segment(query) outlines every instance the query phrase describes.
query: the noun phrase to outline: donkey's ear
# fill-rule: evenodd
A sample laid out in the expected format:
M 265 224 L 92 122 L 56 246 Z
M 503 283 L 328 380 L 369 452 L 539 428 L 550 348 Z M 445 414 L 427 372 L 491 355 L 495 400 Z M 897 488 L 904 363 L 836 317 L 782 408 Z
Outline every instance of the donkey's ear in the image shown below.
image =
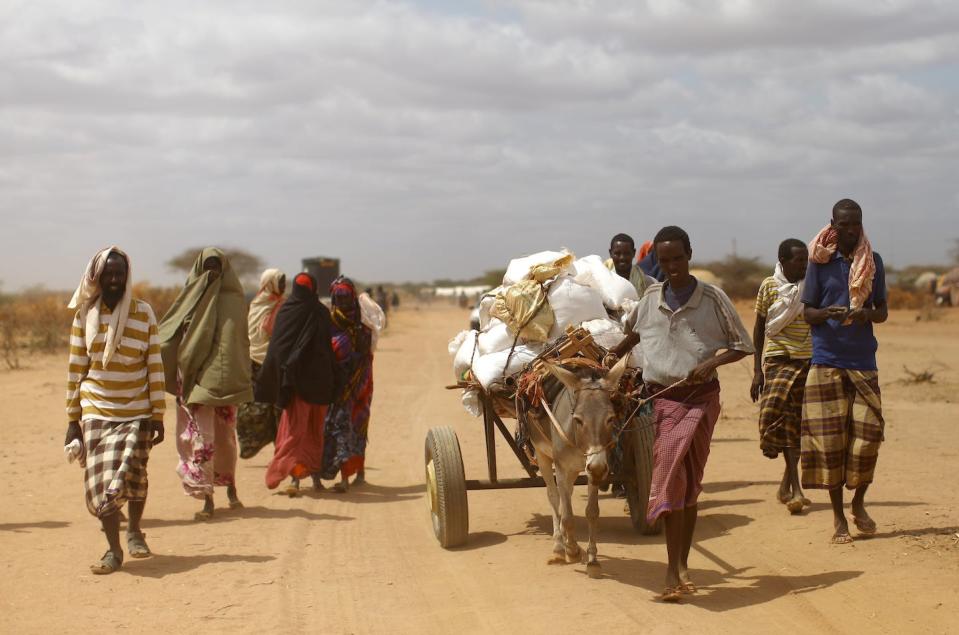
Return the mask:
M 629 357 L 628 353 L 617 362 L 604 379 L 607 389 L 614 392 L 618 387 L 620 381 L 627 367 Z
M 576 374 L 557 365 L 548 363 L 546 365 L 547 370 L 567 388 L 571 391 L 578 391 L 582 383 Z

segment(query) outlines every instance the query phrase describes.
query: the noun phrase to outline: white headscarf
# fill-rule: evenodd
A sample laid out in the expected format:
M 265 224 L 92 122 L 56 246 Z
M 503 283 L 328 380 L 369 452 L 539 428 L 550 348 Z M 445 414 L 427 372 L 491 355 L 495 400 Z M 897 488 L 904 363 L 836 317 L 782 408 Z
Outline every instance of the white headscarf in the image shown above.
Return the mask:
M 259 290 L 250 305 L 248 317 L 248 331 L 250 343 L 250 359 L 261 365 L 266 357 L 273 324 L 273 320 L 268 319 L 275 314 L 275 312 L 282 302 L 282 295 L 280 291 L 280 281 L 285 275 L 280 269 L 268 268 L 261 274 Z
M 789 282 L 784 273 L 781 263 L 777 262 L 773 276 L 777 285 L 778 299 L 767 309 L 766 330 L 766 336 L 774 336 L 780 333 L 784 328 L 795 320 L 803 309 L 803 305 L 801 301 L 804 279 L 796 283 Z
M 111 246 L 97 253 L 89 262 L 80 283 L 68 305 L 69 309 L 78 309 L 80 319 L 84 326 L 84 338 L 88 356 L 92 351 L 93 343 L 99 331 L 100 321 L 100 300 L 102 293 L 100 285 L 100 277 L 104 269 L 108 255 L 113 252 L 123 257 L 127 264 L 127 277 L 124 294 L 110 316 L 103 355 L 102 365 L 106 367 L 119 346 L 121 337 L 128 319 L 132 297 L 132 277 L 130 260 L 126 253 L 115 246 Z

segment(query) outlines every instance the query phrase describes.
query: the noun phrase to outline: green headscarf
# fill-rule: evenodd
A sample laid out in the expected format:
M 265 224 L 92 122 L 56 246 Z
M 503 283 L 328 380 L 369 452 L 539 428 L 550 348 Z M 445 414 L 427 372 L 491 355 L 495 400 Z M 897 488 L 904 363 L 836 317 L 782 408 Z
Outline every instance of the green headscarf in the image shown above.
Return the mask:
M 177 395 L 177 370 L 182 380 L 181 396 L 184 403 L 217 406 L 235 405 L 253 401 L 246 305 L 242 285 L 223 252 L 216 248 L 206 248 L 198 256 L 182 290 L 159 325 L 159 332 L 167 392 Z M 213 256 L 222 263 L 222 274 L 212 280 L 212 272 L 203 270 L 204 261 Z

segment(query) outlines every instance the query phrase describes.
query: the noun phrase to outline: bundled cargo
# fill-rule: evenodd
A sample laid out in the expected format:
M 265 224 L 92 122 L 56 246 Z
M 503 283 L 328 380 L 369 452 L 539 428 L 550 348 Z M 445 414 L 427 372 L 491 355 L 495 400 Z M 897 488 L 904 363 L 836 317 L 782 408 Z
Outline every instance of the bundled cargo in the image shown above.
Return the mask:
M 594 342 L 604 349 L 612 348 L 624 337 L 622 317 L 639 300 L 632 284 L 607 268 L 599 256 L 590 256 L 577 260 L 573 253 L 564 250 L 541 252 L 512 260 L 507 268 L 502 285 L 486 294 L 479 303 L 479 331 L 462 331 L 450 342 L 449 351 L 452 356 L 456 381 L 465 388 L 463 402 L 468 411 L 477 416 L 481 415 L 477 390 L 495 392 L 503 389 L 507 378 L 521 371 L 534 361 L 554 342 L 572 329 L 583 328 L 592 336 Z M 630 366 L 641 367 L 641 352 L 638 346 L 631 355 Z

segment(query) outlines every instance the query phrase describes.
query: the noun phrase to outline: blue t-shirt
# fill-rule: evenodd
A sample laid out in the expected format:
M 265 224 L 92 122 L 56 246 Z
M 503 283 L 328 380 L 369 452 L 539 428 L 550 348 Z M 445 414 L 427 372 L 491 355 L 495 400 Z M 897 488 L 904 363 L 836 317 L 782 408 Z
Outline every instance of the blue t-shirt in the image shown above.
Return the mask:
M 664 298 L 667 305 L 674 312 L 686 304 L 692 296 L 698 285 L 698 280 L 693 276 L 693 282 L 686 287 L 675 292 L 672 287 L 667 281 L 664 285 Z
M 873 323 L 844 325 L 839 321 L 830 319 L 823 323 L 812 327 L 813 353 L 811 363 L 846 369 L 865 370 L 877 370 L 876 357 L 878 343 L 873 333 Z M 836 305 L 849 307 L 850 301 L 848 284 L 851 262 L 847 262 L 837 250 L 832 259 L 826 264 L 809 263 L 806 275 L 802 302 L 816 309 Z M 876 269 L 871 293 L 863 308 L 873 308 L 886 302 L 887 296 L 883 263 L 879 253 L 873 252 Z

